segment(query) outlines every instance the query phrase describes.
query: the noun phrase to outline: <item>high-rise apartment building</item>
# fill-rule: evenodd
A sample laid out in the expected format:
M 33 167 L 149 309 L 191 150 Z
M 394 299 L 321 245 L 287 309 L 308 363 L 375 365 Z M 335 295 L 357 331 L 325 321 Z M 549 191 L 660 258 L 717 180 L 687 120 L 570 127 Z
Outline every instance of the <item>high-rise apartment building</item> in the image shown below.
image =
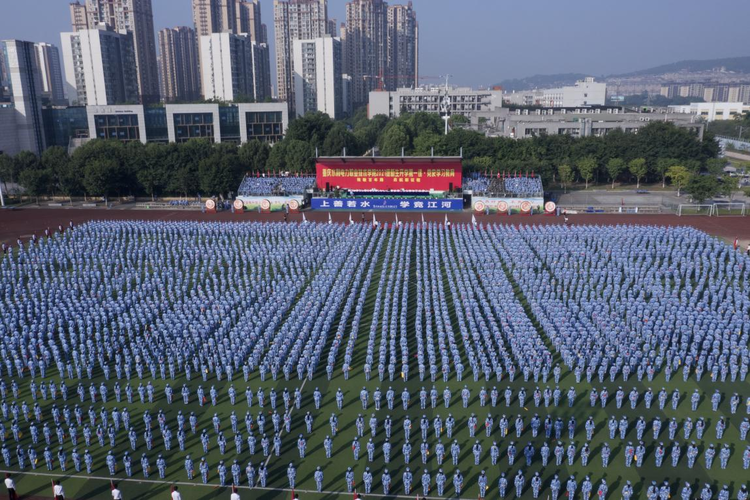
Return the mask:
M 418 24 L 411 0 L 407 5 L 399 5 L 389 6 L 387 12 L 388 19 L 387 48 L 387 69 L 386 74 L 390 77 L 383 85 L 388 90 L 394 90 L 398 88 L 415 87 L 419 86 L 418 75 Z
M 236 25 L 237 21 L 237 0 L 192 0 L 192 6 L 193 18 L 195 26 L 195 30 L 198 37 L 206 36 L 215 33 L 230 32 L 237 33 Z
M 183 102 L 200 100 L 200 76 L 198 64 L 198 45 L 194 29 L 187 27 L 178 27 L 171 29 L 163 29 L 158 34 L 160 53 L 161 94 L 165 102 Z
M 114 32 L 104 24 L 100 24 L 96 29 L 85 30 L 61 34 L 61 43 L 65 69 L 65 82 L 69 100 L 80 105 L 106 105 L 138 102 L 138 82 L 132 36 L 132 32 Z
M 267 95 L 269 80 L 264 76 L 267 68 L 262 61 L 268 61 L 268 49 L 266 44 L 260 44 L 251 41 L 247 35 L 237 35 L 226 32 L 200 37 L 202 87 L 205 99 L 216 99 L 229 102 L 248 99 L 259 101 L 266 99 Z
M 9 117 L 3 121 L 10 121 L 11 114 L 14 122 L 10 130 L 15 140 L 8 141 L 14 149 L 3 149 L 5 153 L 14 154 L 20 151 L 31 151 L 38 155 L 44 151 L 45 147 L 44 129 L 42 119 L 42 83 L 36 56 L 35 43 L 17 40 L 5 40 L 0 43 L 0 55 L 4 60 L 3 64 L 5 68 L 10 101 L 14 110 L 3 113 Z
M 262 22 L 261 15 L 261 6 L 259 0 L 251 0 L 249 1 L 238 1 L 237 6 L 237 22 L 236 20 L 237 33 L 249 35 L 250 40 L 259 43 L 268 43 L 265 26 Z
M 115 31 L 131 31 L 132 35 L 136 65 L 139 100 L 144 103 L 159 102 L 158 64 L 156 54 L 156 41 L 154 32 L 152 4 L 151 0 L 86 0 L 85 6 L 79 3 L 71 4 L 71 23 L 74 31 L 86 29 L 96 29 L 99 24 L 104 23 Z M 81 20 L 84 15 L 86 20 L 85 28 Z
M 379 87 L 383 78 L 384 88 L 391 79 L 387 69 L 388 55 L 388 4 L 382 0 L 354 0 L 346 4 L 346 33 L 344 37 L 344 72 L 352 77 L 353 99 L 355 103 L 363 103 L 367 101 L 370 91 Z
M 295 102 L 294 93 L 293 68 L 294 60 L 294 41 L 314 39 L 325 36 L 328 31 L 327 0 L 274 0 L 274 18 L 276 46 L 277 81 L 278 98 L 287 102 L 292 110 Z
M 260 0 L 193 0 L 193 13 L 196 35 L 199 41 L 199 56 L 198 60 L 201 86 L 203 85 L 205 73 L 203 69 L 203 52 L 200 48 L 202 44 L 202 37 L 220 33 L 231 33 L 237 35 L 247 35 L 247 42 L 253 42 L 249 49 L 253 57 L 252 62 L 254 70 L 253 77 L 253 84 L 254 92 L 249 96 L 254 96 L 257 101 L 272 96 L 270 85 L 270 51 L 267 44 L 267 34 L 266 27 L 262 22 Z M 203 89 L 201 93 L 205 96 L 211 95 L 211 90 Z
M 65 97 L 63 83 L 62 68 L 59 51 L 55 45 L 44 43 L 35 43 L 36 60 L 39 71 L 41 86 L 42 97 L 46 100 L 55 105 L 62 105 L 67 104 Z
M 343 100 L 344 96 L 342 74 L 342 52 L 340 39 L 328 36 L 310 40 L 294 40 L 294 61 L 295 111 L 299 117 L 309 112 L 319 111 L 327 114 L 334 119 L 343 117 L 344 107 Z

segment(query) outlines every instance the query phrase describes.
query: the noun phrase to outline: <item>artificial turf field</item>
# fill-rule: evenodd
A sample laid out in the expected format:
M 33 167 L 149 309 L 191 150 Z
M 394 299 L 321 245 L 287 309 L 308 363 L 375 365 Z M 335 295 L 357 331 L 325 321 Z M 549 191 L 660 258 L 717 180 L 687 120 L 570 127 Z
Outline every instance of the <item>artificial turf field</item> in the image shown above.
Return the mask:
M 368 464 L 365 444 L 369 436 L 367 421 L 375 406 L 363 413 L 358 394 L 364 385 L 372 392 L 378 386 L 384 393 L 391 385 L 397 396 L 393 412 L 384 405 L 377 414 L 380 423 L 389 413 L 394 420 L 391 463 L 387 466 L 392 476 L 391 496 L 413 497 L 422 493 L 419 418 L 452 413 L 457 422 L 454 434 L 461 446 L 460 468 L 465 478 L 461 498 L 478 498 L 477 476 L 484 469 L 489 479 L 488 498 L 498 498 L 497 481 L 502 471 L 509 480 L 508 497 L 515 497 L 512 479 L 521 467 L 527 477 L 524 498 L 532 498 L 529 479 L 539 470 L 544 481 L 541 498 L 547 498 L 549 481 L 556 472 L 560 476 L 563 490 L 568 476 L 574 473 L 579 485 L 587 474 L 596 488 L 604 476 L 609 484 L 609 498 L 620 498 L 620 490 L 627 479 L 634 485 L 635 498 L 645 498 L 645 489 L 651 480 L 671 482 L 673 497 L 685 481 L 691 482 L 695 499 L 706 481 L 713 487 L 714 497 L 723 484 L 729 485 L 733 499 L 742 483 L 750 481 L 750 472 L 743 470 L 741 454 L 747 443 L 740 443 L 738 427 L 745 414 L 744 404 L 734 416 L 729 413 L 729 398 L 733 392 L 748 396 L 749 383 L 713 383 L 708 376 L 683 382 L 680 371 L 667 383 L 660 372 L 653 383 L 638 382 L 634 375 L 626 382 L 593 379 L 596 389 L 606 386 L 611 395 L 606 409 L 590 407 L 588 396 L 591 386 L 585 382 L 576 385 L 573 374 L 564 369 L 560 384 L 563 394 L 574 384 L 578 395 L 573 409 L 568 407 L 564 396 L 559 407 L 535 408 L 531 395 L 537 384 L 522 378 L 474 382 L 468 368 L 462 382 L 457 382 L 453 371 L 448 384 L 454 396 L 449 410 L 442 406 L 442 392 L 446 385 L 440 376 L 435 384 L 440 395 L 437 409 L 420 410 L 418 393 L 421 387 L 432 388 L 430 380 L 419 381 L 415 359 L 411 361 L 409 382 L 372 379 L 366 383 L 362 369 L 378 284 L 384 265 L 385 247 L 379 252 L 360 327 L 349 379 L 344 379 L 339 355 L 334 378 L 329 382 L 321 365 L 313 381 L 260 379 L 256 371 L 247 384 L 255 391 L 262 386 L 267 394 L 273 386 L 279 394 L 279 413 L 284 409 L 280 391 L 303 386 L 303 408 L 292 410 L 292 433 L 283 435 L 282 456 L 269 458 L 268 490 L 249 490 L 245 481 L 240 490 L 241 498 L 289 499 L 286 468 L 291 461 L 297 466 L 297 489 L 302 499 L 348 498 L 344 476 L 347 465 L 354 468 L 358 491 L 363 492 L 362 473 L 368 465 L 374 476 L 373 497 L 382 494 L 380 476 L 384 468 L 381 445 L 386 436 L 381 426 L 377 437 L 375 461 Z M 230 488 L 219 488 L 216 466 L 222 458 L 228 466 L 237 457 L 243 470 L 249 459 L 256 466 L 265 459 L 259 444 L 252 458 L 244 445 L 242 456 L 235 457 L 231 428 L 227 432 L 227 454 L 220 456 L 210 420 L 216 411 L 222 418 L 222 428 L 228 429 L 230 411 L 236 411 L 245 437 L 243 417 L 247 408 L 241 374 L 232 381 L 239 394 L 235 407 L 229 404 L 227 392 L 230 383 L 211 374 L 206 383 L 195 377 L 187 383 L 191 390 L 191 404 L 185 407 L 179 394 L 185 375 L 173 381 L 152 380 L 157 392 L 154 405 L 139 404 L 137 394 L 129 407 L 139 438 L 139 448 L 132 453 L 134 476 L 126 480 L 120 458 L 131 447 L 121 431 L 115 451 L 119 463 L 117 479 L 126 499 L 168 498 L 170 483 L 179 483 L 183 499 L 229 498 Z M 199 417 L 199 427 L 211 430 L 211 450 L 207 457 L 211 470 L 208 487 L 196 477 L 189 486 L 183 464 L 188 452 L 196 463 L 203 456 L 199 436 L 188 432 L 187 450 L 181 453 L 174 438 L 172 451 L 166 455 L 169 470 L 166 480 L 160 481 L 155 466 L 156 455 L 163 449 L 159 433 L 154 433 L 155 448 L 148 453 L 152 468 L 148 483 L 142 477 L 139 458 L 145 450 L 141 412 L 147 406 L 153 415 L 162 408 L 172 429 L 178 409 L 187 414 L 193 410 Z M 574 414 L 579 422 L 575 441 L 578 451 L 585 441 L 584 421 L 592 415 L 597 423 L 588 467 L 582 467 L 578 455 L 574 466 L 554 466 L 554 455 L 543 471 L 538 451 L 545 435 L 532 440 L 528 423 L 534 413 L 567 419 Z M 110 447 L 100 448 L 95 438 L 90 449 L 95 458 L 92 475 L 74 473 L 69 459 L 67 473 L 47 471 L 40 453 L 37 470 L 16 474 L 17 490 L 23 495 L 51 497 L 50 479 L 62 478 L 68 498 L 107 498 L 110 478 L 104 459 Z M 686 417 L 705 417 L 708 426 L 701 443 L 691 434 L 701 450 L 694 469 L 688 469 L 681 424 L 676 438 L 683 450 L 678 468 L 671 467 L 666 419 L 676 417 L 680 423 Z M 625 468 L 623 448 L 628 440 L 636 444 L 634 421 L 641 414 L 649 423 L 656 414 L 664 421 L 660 437 L 668 448 L 662 468 L 654 466 L 654 443 L 649 424 L 643 438 L 648 452 L 642 468 Z M 613 395 L 620 384 L 627 393 L 635 386 L 642 395 L 648 387 L 680 390 L 683 397 L 676 412 L 669 401 L 662 412 L 656 403 L 647 411 L 641 397 L 637 408 L 631 411 L 628 399 L 618 411 Z M 711 471 L 704 470 L 703 451 L 711 443 L 717 444 L 713 426 L 721 413 L 726 417 L 728 426 L 722 442 L 730 443 L 732 453 L 727 470 L 720 470 L 718 452 Z M 489 411 L 496 421 L 492 438 L 487 438 L 481 428 L 476 434 L 484 449 L 482 463 L 475 467 L 466 420 L 473 411 L 481 424 Z M 400 478 L 406 466 L 400 452 L 403 441 L 402 418 L 407 414 L 413 419 L 411 467 L 414 477 L 411 495 L 406 495 Z M 518 413 L 525 416 L 526 428 L 520 440 L 512 430 L 501 440 L 496 422 L 503 413 L 512 421 Z M 609 439 L 606 420 L 611 416 L 627 415 L 631 424 L 625 442 Z M 354 421 L 360 412 L 365 416 L 366 428 L 359 460 L 355 464 L 350 446 L 356 433 Z M 328 419 L 332 412 L 339 416 L 339 434 L 334 440 L 333 459 L 325 459 L 323 440 L 330 431 Z M 199 407 L 194 393 L 199 384 L 207 390 L 213 384 L 220 393 L 219 405 Z M 409 280 L 408 326 L 413 329 L 416 307 L 416 266 L 411 265 Z M 483 385 L 488 391 L 496 385 L 502 396 L 497 407 L 479 407 L 478 392 Z M 527 470 L 521 448 L 531 440 L 538 449 L 533 466 Z M 442 469 L 447 476 L 446 495 L 455 496 L 452 484 L 453 468 L 448 450 Z M 313 472 L 320 465 L 325 472 L 324 489 L 329 493 L 316 494 Z M 608 468 L 602 470 L 599 449 L 606 440 L 613 451 Z M 300 432 L 306 435 L 308 443 L 306 459 L 300 461 L 295 440 Z M 498 467 L 490 464 L 489 447 L 497 439 L 502 454 Z M 518 451 L 515 466 L 509 467 L 505 453 L 510 440 L 515 441 Z M 690 412 L 689 396 L 696 387 L 703 396 L 697 412 Z M 718 387 L 724 396 L 718 413 L 711 411 L 710 397 Z M 472 400 L 467 410 L 461 405 L 460 390 L 465 384 L 472 390 Z M 315 417 L 314 432 L 307 436 L 302 416 L 309 410 Z M 399 395 L 406 385 L 412 396 L 409 411 L 403 411 Z M 19 381 L 21 401 L 31 402 L 28 385 L 29 377 Z M 176 391 L 173 403 L 167 406 L 162 389 L 168 381 Z M 433 478 L 432 496 L 438 496 L 433 480 L 439 466 L 432 454 L 427 467 Z M 315 386 L 324 393 L 320 411 L 315 411 L 312 395 Z M 343 411 L 337 411 L 334 392 L 340 387 L 346 396 Z M 502 393 L 509 384 L 515 393 L 511 408 L 506 408 Z M 525 408 L 520 408 L 515 397 L 522 386 L 529 393 Z M 69 387 L 68 405 L 79 402 L 73 390 L 78 381 L 65 379 Z M 448 298 L 454 330 L 458 332 L 453 301 Z M 101 373 L 82 382 L 99 384 L 103 379 Z M 41 401 L 47 421 L 52 401 Z M 60 380 L 53 366 L 45 380 Z M 416 340 L 411 335 L 409 353 L 416 353 Z M 431 431 L 428 441 L 432 450 L 437 441 Z M 110 409 L 119 405 L 111 396 L 106 406 Z M 268 402 L 266 429 L 272 429 Z M 552 377 L 538 387 L 555 386 Z M 31 438 L 24 434 L 22 444 L 27 448 Z M 523 295 L 515 288 L 516 297 L 525 305 Z M 259 410 L 256 401 L 250 411 L 255 415 Z M 12 451 L 16 446 L 10 437 L 7 441 Z M 568 444 L 566 427 L 561 441 Z M 65 449 L 70 456 L 71 444 L 66 441 Z M 139 381 L 135 375 L 130 385 L 137 386 Z M 443 442 L 449 449 L 449 440 L 443 435 Z M 509 268 L 505 274 L 513 282 Z M 412 246 L 412 263 L 416 253 Z M 442 276 L 447 291 L 447 278 Z

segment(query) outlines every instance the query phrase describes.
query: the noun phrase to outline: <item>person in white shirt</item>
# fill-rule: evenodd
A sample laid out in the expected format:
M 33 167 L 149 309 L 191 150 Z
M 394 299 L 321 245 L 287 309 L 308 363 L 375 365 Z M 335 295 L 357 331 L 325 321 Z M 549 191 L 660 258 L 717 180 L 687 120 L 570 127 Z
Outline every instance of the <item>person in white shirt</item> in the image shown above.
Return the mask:
M 18 497 L 15 489 L 15 485 L 14 481 L 9 473 L 5 473 L 5 485 L 8 491 L 8 496 L 9 500 L 17 500 Z
M 240 495 L 238 494 L 236 486 L 233 486 L 232 491 L 230 498 L 230 500 L 240 500 Z
M 172 500 L 181 500 L 181 496 L 178 490 L 178 486 L 173 486 L 171 496 Z
M 123 498 L 121 490 L 119 490 L 118 485 L 115 483 L 111 483 L 111 492 L 113 500 L 123 500 Z
M 60 480 L 56 480 L 53 489 L 53 493 L 55 500 L 65 500 L 65 493 L 62 485 L 60 484 Z

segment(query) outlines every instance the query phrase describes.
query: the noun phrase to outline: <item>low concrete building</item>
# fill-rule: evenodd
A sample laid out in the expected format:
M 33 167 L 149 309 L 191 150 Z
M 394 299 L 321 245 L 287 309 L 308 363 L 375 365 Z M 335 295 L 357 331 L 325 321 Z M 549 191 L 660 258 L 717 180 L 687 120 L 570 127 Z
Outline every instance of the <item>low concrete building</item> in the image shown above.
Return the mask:
M 702 139 L 704 128 L 703 123 L 691 116 L 678 113 L 632 113 L 624 112 L 619 108 L 567 108 L 521 109 L 514 110 L 506 108 L 497 111 L 476 113 L 471 119 L 471 127 L 484 133 L 489 136 L 506 137 L 520 139 L 546 135 L 569 135 L 575 137 L 603 136 L 615 129 L 635 133 L 639 129 L 655 121 L 671 122 L 680 127 L 692 130 Z
M 511 92 L 503 95 L 503 99 L 508 105 L 552 107 L 585 107 L 602 106 L 606 104 L 607 83 L 596 82 L 593 77 L 588 77 L 583 80 L 577 81 L 575 85 L 558 88 Z
M 750 111 L 750 105 L 746 105 L 741 102 L 703 102 L 699 103 L 692 103 L 688 105 L 669 106 L 669 111 L 673 113 L 691 114 L 709 122 L 717 120 L 729 120 L 741 115 L 746 111 Z
M 425 112 L 430 113 L 440 113 L 441 107 L 441 102 L 446 94 L 445 88 L 441 86 L 429 86 L 416 88 L 400 88 L 395 91 L 372 91 L 369 95 L 368 117 L 372 119 L 375 115 L 385 115 L 391 118 L 397 118 L 403 113 Z M 470 88 L 450 87 L 447 94 L 450 99 L 450 113 L 469 117 L 480 111 L 491 111 L 502 107 L 502 93 L 501 89 L 489 90 L 475 90 Z

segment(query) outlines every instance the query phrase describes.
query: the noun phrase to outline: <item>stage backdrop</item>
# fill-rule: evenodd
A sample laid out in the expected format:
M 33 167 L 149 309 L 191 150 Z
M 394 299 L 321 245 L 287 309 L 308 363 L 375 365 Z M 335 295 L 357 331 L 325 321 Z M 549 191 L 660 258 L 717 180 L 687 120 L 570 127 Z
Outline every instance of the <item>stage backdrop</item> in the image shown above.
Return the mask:
M 330 158 L 319 158 L 316 163 L 318 188 L 322 190 L 331 189 L 394 191 L 404 190 L 411 191 L 444 191 L 455 190 L 462 187 L 462 166 L 460 158 L 430 157 L 332 157 Z

